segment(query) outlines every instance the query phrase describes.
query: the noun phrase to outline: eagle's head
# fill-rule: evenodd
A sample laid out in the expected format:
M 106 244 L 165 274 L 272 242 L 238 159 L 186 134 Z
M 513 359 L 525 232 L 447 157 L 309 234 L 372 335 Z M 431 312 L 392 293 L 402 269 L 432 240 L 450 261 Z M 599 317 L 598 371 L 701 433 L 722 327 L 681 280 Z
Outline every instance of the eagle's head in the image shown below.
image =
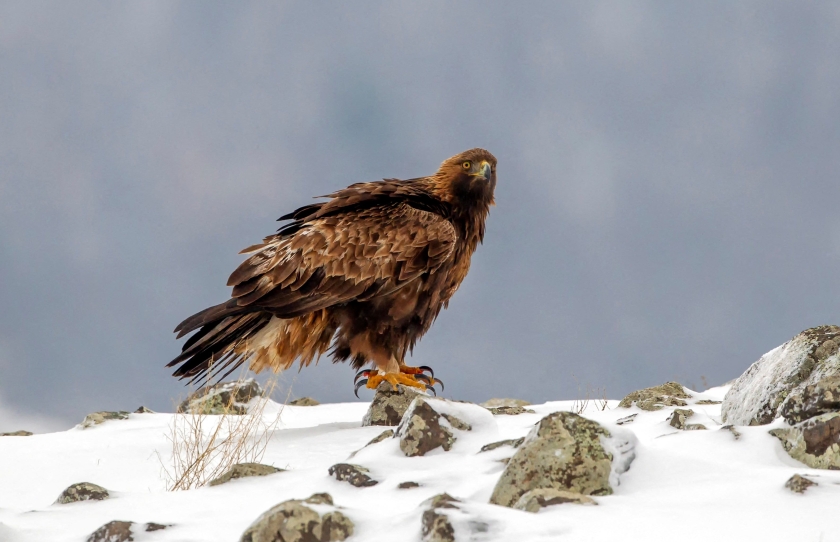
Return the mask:
M 451 157 L 444 161 L 435 175 L 436 187 L 440 196 L 445 200 L 460 207 L 471 207 L 477 205 L 485 208 L 495 202 L 493 197 L 496 184 L 496 159 L 489 151 L 479 148 L 474 148 Z

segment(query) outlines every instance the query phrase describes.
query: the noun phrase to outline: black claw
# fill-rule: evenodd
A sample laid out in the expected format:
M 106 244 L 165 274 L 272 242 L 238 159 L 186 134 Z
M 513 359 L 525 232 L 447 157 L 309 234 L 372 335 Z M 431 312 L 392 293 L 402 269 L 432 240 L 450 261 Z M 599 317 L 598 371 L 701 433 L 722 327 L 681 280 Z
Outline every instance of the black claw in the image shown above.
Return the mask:
M 445 387 L 443 381 L 439 379 L 435 379 L 434 382 L 436 384 L 440 384 L 441 386 L 441 390 L 444 391 L 445 389 Z
M 359 398 L 358 394 L 358 390 L 363 386 L 367 385 L 368 379 L 366 378 L 359 381 L 359 382 L 355 384 L 354 393 L 355 394 L 357 398 Z
M 426 384 L 426 388 L 427 390 L 432 392 L 435 397 L 436 397 L 436 392 L 434 388 L 435 387 L 429 386 L 431 385 Z
M 369 377 L 372 370 L 366 369 L 360 371 L 355 375 L 354 379 L 354 383 L 356 383 L 360 377 L 364 376 L 365 377 Z
M 424 365 L 425 366 L 420 366 L 417 368 L 427 372 L 434 378 L 434 372 L 432 368 Z
M 433 377 L 430 377 L 430 376 L 423 373 L 418 373 L 420 374 L 413 375 L 416 380 L 420 380 L 421 381 L 428 386 L 433 385 L 434 381 Z

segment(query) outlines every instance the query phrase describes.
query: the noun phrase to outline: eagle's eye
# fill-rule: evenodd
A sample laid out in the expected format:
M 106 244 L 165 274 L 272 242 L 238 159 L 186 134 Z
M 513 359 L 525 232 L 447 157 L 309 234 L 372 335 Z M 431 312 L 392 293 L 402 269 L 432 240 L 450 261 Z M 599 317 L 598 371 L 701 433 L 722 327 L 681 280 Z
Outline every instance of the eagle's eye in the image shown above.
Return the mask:
M 465 170 L 469 170 L 471 167 L 471 162 L 469 161 L 465 161 L 462 165 Z

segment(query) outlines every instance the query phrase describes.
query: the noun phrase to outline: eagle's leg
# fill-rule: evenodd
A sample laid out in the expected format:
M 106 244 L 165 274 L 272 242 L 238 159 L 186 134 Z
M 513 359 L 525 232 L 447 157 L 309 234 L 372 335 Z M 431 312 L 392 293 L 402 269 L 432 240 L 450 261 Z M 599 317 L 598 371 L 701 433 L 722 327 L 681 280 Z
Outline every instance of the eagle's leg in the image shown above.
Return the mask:
M 426 386 L 423 382 L 416 380 L 413 375 L 404 374 L 400 372 L 386 372 L 378 371 L 370 375 L 367 380 L 366 387 L 372 389 L 376 389 L 380 383 L 384 381 L 390 383 L 395 392 L 398 385 L 401 384 L 406 386 L 418 388 L 426 390 Z

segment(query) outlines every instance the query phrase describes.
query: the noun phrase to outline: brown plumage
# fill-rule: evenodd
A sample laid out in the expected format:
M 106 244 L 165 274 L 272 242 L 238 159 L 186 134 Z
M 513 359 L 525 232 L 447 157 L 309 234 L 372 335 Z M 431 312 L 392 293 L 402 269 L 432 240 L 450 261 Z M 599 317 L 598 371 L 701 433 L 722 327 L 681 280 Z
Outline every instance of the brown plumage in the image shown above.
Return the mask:
M 227 284 L 232 287 L 232 299 L 191 316 L 175 328 L 179 338 L 198 329 L 183 345 L 182 353 L 167 365 L 178 366 L 174 376 L 201 381 L 232 371 L 248 360 L 255 373 L 269 367 L 276 372 L 289 368 L 297 360 L 305 367 L 329 350 L 334 363 L 350 359 L 356 369 L 371 361 L 383 373 L 397 373 L 405 357 L 450 300 L 469 270 L 471 255 L 484 237 L 485 219 L 493 202 L 496 160 L 487 150 L 473 149 L 447 159 L 433 176 L 404 180 L 388 179 L 379 182 L 359 183 L 326 196 L 329 200 L 302 207 L 278 219 L 291 221 L 260 243 L 241 251 L 249 256 L 231 275 Z

